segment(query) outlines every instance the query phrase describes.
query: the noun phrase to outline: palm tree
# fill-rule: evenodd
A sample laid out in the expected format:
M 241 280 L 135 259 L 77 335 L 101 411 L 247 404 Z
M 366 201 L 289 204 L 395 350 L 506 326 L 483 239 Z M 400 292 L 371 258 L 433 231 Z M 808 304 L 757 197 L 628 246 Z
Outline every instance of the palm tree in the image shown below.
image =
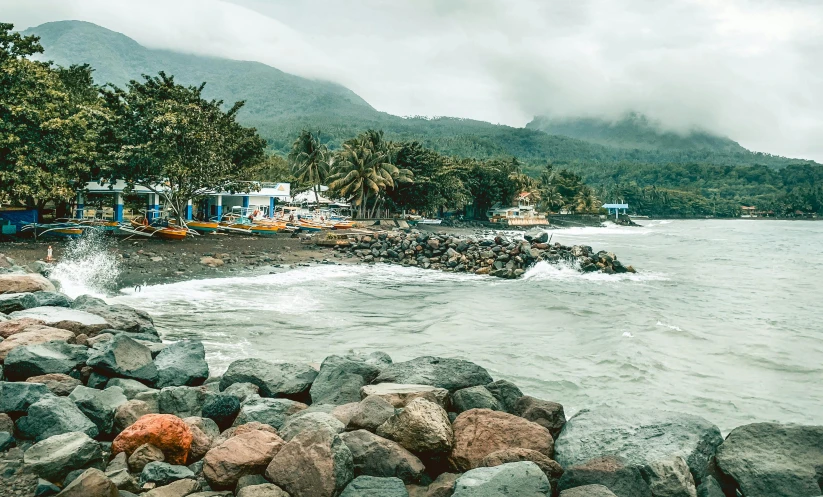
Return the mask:
M 552 211 L 553 208 L 562 206 L 563 202 L 563 196 L 559 193 L 555 187 L 550 187 L 543 191 L 541 195 L 544 204 L 548 211 Z
M 579 192 L 575 198 L 575 204 L 578 211 L 589 213 L 596 211 L 599 206 L 599 201 L 591 188 L 584 188 Z
M 316 204 L 319 208 L 319 190 L 321 185 L 327 181 L 330 170 L 330 160 L 327 148 L 320 142 L 319 133 L 315 134 L 307 130 L 302 130 L 300 135 L 295 141 L 288 157 L 295 177 L 299 182 L 312 185 L 315 194 Z

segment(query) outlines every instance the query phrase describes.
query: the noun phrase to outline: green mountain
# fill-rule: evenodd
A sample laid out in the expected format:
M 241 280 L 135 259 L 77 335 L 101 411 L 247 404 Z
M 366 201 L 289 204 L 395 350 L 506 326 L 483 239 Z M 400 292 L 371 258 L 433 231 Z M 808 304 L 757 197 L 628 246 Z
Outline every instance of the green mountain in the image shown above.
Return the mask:
M 526 171 L 535 173 L 548 161 L 560 164 L 574 164 L 580 169 L 598 170 L 614 164 L 702 164 L 726 166 L 763 165 L 774 168 L 808 162 L 747 151 L 730 140 L 710 136 L 685 139 L 696 144 L 701 139 L 712 146 L 680 146 L 677 137 L 656 133 L 642 126 L 615 127 L 590 125 L 587 132 L 573 132 L 573 127 L 543 129 L 534 122 L 524 129 L 459 118 L 404 118 L 377 111 L 352 91 L 338 84 L 299 77 L 260 63 L 199 56 L 146 48 L 124 35 L 87 22 L 61 21 L 40 25 L 23 32 L 39 36 L 45 49 L 44 58 L 63 66 L 87 63 L 94 68 L 96 82 L 123 85 L 130 79 L 139 79 L 141 74 L 155 74 L 161 70 L 174 76 L 178 82 L 196 85 L 207 81 L 205 93 L 208 97 L 221 99 L 229 104 L 244 99 L 246 104 L 238 118 L 246 124 L 256 126 L 273 151 L 285 153 L 302 128 L 322 130 L 323 140 L 333 147 L 369 128 L 383 129 L 389 139 L 417 141 L 443 154 L 476 158 L 505 158 L 516 157 L 526 165 Z M 638 146 L 652 141 L 656 146 Z
M 723 153 L 741 153 L 747 151 L 733 140 L 698 130 L 693 130 L 683 134 L 662 130 L 660 126 L 641 114 L 631 113 L 618 120 L 612 121 L 596 118 L 576 118 L 554 119 L 539 115 L 525 127 L 556 135 L 560 135 L 613 147 L 632 149 L 653 150 L 705 150 Z

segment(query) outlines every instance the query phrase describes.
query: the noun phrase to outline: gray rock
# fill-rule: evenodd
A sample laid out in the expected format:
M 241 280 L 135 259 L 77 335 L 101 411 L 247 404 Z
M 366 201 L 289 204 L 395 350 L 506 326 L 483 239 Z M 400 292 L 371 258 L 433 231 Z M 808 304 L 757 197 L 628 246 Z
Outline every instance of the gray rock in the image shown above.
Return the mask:
M 383 478 L 363 475 L 356 478 L 349 483 L 340 496 L 341 497 L 408 497 L 409 495 L 402 480 L 393 477 Z
M 173 482 L 167 485 L 161 486 L 140 495 L 140 497 L 185 497 L 201 489 L 200 483 L 193 479 L 184 479 Z
M 483 467 L 470 470 L 458 478 L 455 484 L 453 497 L 547 497 L 551 495 L 551 487 L 546 476 L 535 463 L 528 461 L 503 464 L 490 468 Z
M 601 408 L 581 411 L 566 423 L 555 444 L 555 460 L 564 467 L 575 466 L 599 457 L 614 456 L 621 458 L 626 464 L 638 467 L 646 474 L 654 474 L 656 470 L 665 470 L 675 457 L 679 456 L 686 462 L 695 481 L 700 481 L 706 476 L 709 464 L 722 438 L 718 428 L 701 417 L 651 409 L 639 409 Z M 658 478 L 667 479 L 670 475 L 658 474 Z M 663 463 L 659 467 L 654 463 Z
M 124 469 L 128 470 L 127 454 L 124 452 L 120 452 L 108 463 L 105 469 L 106 473 L 117 471 Z
M 61 489 L 52 483 L 42 478 L 38 478 L 37 485 L 35 488 L 34 497 L 47 497 L 59 493 Z
M 0 382 L 0 413 L 20 414 L 26 412 L 30 406 L 45 397 L 54 396 L 51 392 L 44 384 L 32 383 L 8 382 Z
M 77 408 L 73 401 L 66 397 L 47 396 L 29 406 L 28 415 L 20 418 L 17 423 L 18 429 L 28 437 L 40 441 L 55 435 L 71 432 L 82 432 L 93 438 L 97 436 L 99 431 L 96 425 Z
M 164 462 L 154 461 L 145 465 L 141 473 L 139 482 L 141 486 L 150 482 L 155 483 L 159 486 L 167 485 L 175 481 L 185 479 L 195 479 L 194 473 L 185 466 L 173 465 Z
M 365 429 L 373 432 L 381 425 L 395 414 L 395 408 L 388 401 L 381 397 L 376 395 L 367 397 L 360 402 L 355 409 L 350 420 L 346 427 L 349 430 Z
M 84 471 L 64 487 L 63 491 L 58 496 L 63 497 L 118 497 L 118 491 L 116 487 L 105 475 L 102 471 L 92 468 Z
M 67 396 L 78 386 L 82 384 L 82 383 L 79 379 L 63 374 L 52 373 L 52 374 L 33 376 L 26 379 L 26 383 L 37 383 L 44 384 L 54 395 L 61 396 Z
M 233 396 L 241 402 L 253 397 L 259 397 L 259 388 L 257 385 L 250 383 L 243 382 L 232 384 L 225 388 L 222 393 Z
M 565 490 L 560 493 L 560 497 L 617 497 L 607 487 L 600 485 L 595 484 L 591 485 L 585 485 Z
M 141 343 L 142 343 L 148 347 L 147 343 L 151 343 L 163 345 L 161 339 L 155 330 L 144 330 L 144 332 L 138 333 L 129 332 L 124 330 L 105 329 L 100 332 L 100 334 L 109 334 L 113 336 L 122 335 L 126 336 Z M 160 352 L 160 350 L 153 350 L 152 352 L 153 356 Z
M 157 355 L 155 362 L 158 372 L 158 379 L 155 385 L 161 388 L 169 386 L 194 386 L 201 385 L 209 377 L 209 369 L 205 359 L 205 350 L 201 341 L 183 340 L 172 344 L 165 348 Z
M 152 389 L 153 390 L 142 392 L 137 393 L 132 400 L 138 400 L 146 403 L 150 412 L 155 413 L 159 413 L 159 397 L 160 391 Z
M 75 388 L 69 396 L 69 397 L 75 404 L 97 427 L 100 434 L 108 434 L 112 433 L 115 414 L 118 407 L 126 403 L 127 399 L 120 388 L 115 386 L 102 390 L 81 386 Z
M 408 450 L 418 455 L 429 457 L 444 455 L 450 453 L 455 443 L 455 435 L 445 410 L 438 405 L 421 398 L 412 401 L 403 409 L 389 419 L 377 429 L 377 434 L 381 436 L 395 441 Z
M 380 351 L 375 351 L 366 355 L 357 353 L 351 353 L 346 355 L 345 358 L 350 360 L 362 362 L 381 368 L 391 364 L 393 362 L 391 358 L 387 353 Z
M 9 314 L 13 312 L 20 311 L 38 306 L 38 302 L 33 293 L 18 293 L 14 294 L 4 294 L 0 295 L 0 313 Z
M 260 483 L 262 484 L 248 485 L 238 490 L 236 496 L 239 497 L 289 497 L 289 494 L 276 485 L 269 483 Z
M 230 427 L 236 418 L 240 410 L 241 404 L 240 400 L 234 396 L 223 393 L 213 395 L 206 400 L 202 407 L 202 416 L 211 419 L 219 426 L 222 431 Z
M 11 433 L 4 431 L 0 431 L 0 452 L 3 452 L 15 446 L 16 445 L 16 441 Z
M 157 380 L 157 369 L 152 359 L 150 349 L 125 335 L 117 335 L 111 340 L 103 343 L 100 349 L 91 351 L 87 364 L 96 370 L 108 376 L 116 376 L 135 379 L 152 383 Z
M 611 457 L 595 458 L 583 464 L 572 466 L 566 468 L 558 483 L 558 489 L 562 491 L 573 488 L 591 485 L 601 485 L 606 487 L 618 497 L 652 497 L 652 493 L 638 466 L 634 465 L 627 465 L 621 458 Z
M 119 470 L 106 471 L 106 476 L 120 491 L 124 491 L 136 493 L 139 493 L 141 489 L 136 479 L 129 473 L 127 469 L 117 469 Z
M 535 228 L 527 231 L 524 235 L 525 240 L 534 243 L 547 243 L 549 239 L 549 234 L 544 230 Z
M 67 374 L 79 366 L 84 365 L 88 357 L 88 348 L 82 345 L 70 345 L 63 341 L 56 340 L 37 344 L 17 347 L 11 350 L 6 357 L 4 365 L 6 377 L 13 381 L 23 381 L 29 377 L 53 373 Z
M 147 464 L 154 462 L 163 462 L 165 458 L 162 450 L 151 444 L 146 443 L 141 445 L 134 450 L 128 459 L 128 465 L 131 470 L 136 473 L 141 473 Z
M 100 330 L 107 326 L 106 320 L 94 314 L 79 310 L 57 307 L 39 306 L 20 311 L 14 312 L 9 315 L 12 319 L 29 318 L 33 318 L 43 321 L 47 326 L 51 326 L 66 322 L 78 323 L 77 324 L 79 330 Z
M 279 436 L 285 441 L 289 441 L 300 433 L 306 430 L 315 430 L 325 428 L 338 434 L 344 431 L 345 427 L 339 420 L 329 414 L 320 412 L 314 412 L 303 415 L 289 417 L 278 431 Z
M 506 412 L 514 414 L 514 408 L 516 403 L 523 395 L 522 391 L 514 384 L 506 380 L 498 380 L 489 384 L 485 385 L 485 387 L 495 398 Z
M 63 307 L 71 307 L 72 300 L 67 295 L 57 292 L 51 292 L 43 291 L 41 292 L 36 292 L 32 294 L 37 302 L 36 306 Z
M 543 400 L 528 396 L 523 396 L 515 402 L 514 410 L 514 414 L 541 425 L 548 429 L 551 433 L 553 438 L 557 438 L 566 422 L 564 410 L 562 405 L 558 403 Z
M 397 383 L 429 385 L 447 389 L 452 392 L 461 389 L 490 383 L 494 381 L 485 369 L 473 363 L 464 360 L 427 356 L 389 365 L 374 379 L 373 383 Z
M 726 497 L 721 486 L 713 476 L 707 476 L 703 481 L 697 488 L 697 497 Z
M 493 395 L 487 390 L 485 386 L 476 386 L 458 390 L 451 395 L 453 411 L 459 413 L 472 409 L 482 408 L 497 411 L 504 411 L 503 407 Z
M 123 305 L 108 305 L 102 300 L 84 294 L 73 301 L 72 308 L 88 312 L 102 317 L 108 324 L 111 328 L 133 332 L 142 332 L 146 330 L 154 330 L 153 321 L 148 313 Z
M 243 488 L 250 486 L 261 485 L 269 482 L 261 475 L 255 474 L 253 475 L 247 475 L 240 477 L 237 484 L 235 488 L 238 492 Z
M 374 380 L 380 372 L 379 367 L 359 361 L 353 361 L 340 356 L 328 356 L 321 365 L 320 371 L 310 389 L 312 403 L 341 405 L 347 403 L 360 401 L 360 389 Z
M 448 410 L 449 406 L 449 391 L 445 389 L 427 385 L 404 384 L 388 383 L 382 383 L 374 385 L 368 385 L 361 388 L 360 393 L 362 400 L 371 395 L 382 397 L 396 408 L 404 408 L 408 403 L 417 398 L 422 398 L 438 405 Z
M 424 480 L 425 466 L 416 456 L 395 442 L 381 437 L 365 430 L 359 430 L 343 433 L 340 436 L 353 455 L 354 475 L 366 475 L 380 477 L 396 477 L 408 484 L 417 484 Z
M 86 385 L 90 388 L 101 390 L 104 389 L 110 379 L 109 377 L 94 370 L 89 376 Z
M 23 458 L 25 466 L 35 474 L 50 481 L 60 481 L 72 470 L 83 468 L 90 464 L 102 462 L 102 453 L 100 444 L 83 433 L 77 432 L 70 432 L 47 438 L 35 444 L 25 451 Z
M 153 389 L 136 380 L 121 378 L 112 378 L 107 382 L 106 387 L 118 387 L 122 389 L 123 393 L 128 400 L 134 399 L 139 393 L 146 392 L 155 392 L 159 393 L 159 390 Z
M 238 426 L 244 424 L 255 421 L 269 425 L 279 430 L 285 422 L 288 416 L 296 413 L 305 408 L 305 405 L 288 399 L 257 398 L 259 399 L 251 399 L 242 403 L 240 411 L 234 422 L 234 426 Z
M 754 423 L 733 429 L 716 452 L 717 466 L 728 479 L 731 484 L 747 497 L 802 497 L 821 495 L 821 482 L 823 478 L 823 426 L 805 426 L 770 423 Z
M 158 400 L 159 412 L 162 414 L 173 414 L 179 417 L 183 418 L 202 415 L 202 407 L 208 397 L 208 391 L 202 387 L 189 387 L 181 386 L 179 387 L 166 387 L 160 390 Z
M 252 358 L 235 361 L 230 364 L 220 381 L 220 391 L 226 390 L 230 385 L 237 383 L 251 383 L 258 386 L 260 395 L 264 397 L 284 397 L 299 400 L 305 400 L 309 389 L 318 372 L 308 365 L 285 363 L 275 363 L 259 359 Z

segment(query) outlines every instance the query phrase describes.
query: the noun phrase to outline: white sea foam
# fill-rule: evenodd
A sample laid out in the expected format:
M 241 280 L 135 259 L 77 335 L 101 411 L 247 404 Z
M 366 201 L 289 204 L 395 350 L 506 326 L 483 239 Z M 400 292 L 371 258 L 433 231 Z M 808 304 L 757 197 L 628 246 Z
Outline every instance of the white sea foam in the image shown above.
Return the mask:
M 114 289 L 119 272 L 117 260 L 114 254 L 108 251 L 108 243 L 103 233 L 93 230 L 89 230 L 80 238 L 69 242 L 62 258 L 51 271 L 49 276 L 59 282 L 61 286 L 61 291 L 73 298 L 85 294 L 103 296 Z
M 523 279 L 538 281 L 549 280 L 582 281 L 600 283 L 616 283 L 628 281 L 637 282 L 669 280 L 666 276 L 658 273 L 648 272 L 609 274 L 598 272 L 582 273 L 575 264 L 571 263 L 551 264 L 544 261 L 540 261 L 523 275 Z
M 663 323 L 660 321 L 656 322 L 656 326 L 660 326 L 676 331 L 681 331 L 683 330 L 679 327 L 675 325 L 671 325 Z
M 635 337 L 634 336 L 632 333 L 628 332 L 623 332 L 622 337 L 631 338 Z

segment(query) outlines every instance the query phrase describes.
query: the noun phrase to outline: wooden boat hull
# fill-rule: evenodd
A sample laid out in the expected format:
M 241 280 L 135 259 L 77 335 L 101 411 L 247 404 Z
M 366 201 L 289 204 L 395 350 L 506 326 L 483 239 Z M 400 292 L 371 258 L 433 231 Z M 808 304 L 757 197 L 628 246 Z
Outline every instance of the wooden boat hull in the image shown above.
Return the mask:
M 185 238 L 188 234 L 185 229 L 177 228 L 172 228 L 168 227 L 159 229 L 155 234 L 158 238 L 169 240 L 181 240 Z
M 186 223 L 187 227 L 198 232 L 203 233 L 212 233 L 218 231 L 220 225 L 216 222 L 190 221 Z

